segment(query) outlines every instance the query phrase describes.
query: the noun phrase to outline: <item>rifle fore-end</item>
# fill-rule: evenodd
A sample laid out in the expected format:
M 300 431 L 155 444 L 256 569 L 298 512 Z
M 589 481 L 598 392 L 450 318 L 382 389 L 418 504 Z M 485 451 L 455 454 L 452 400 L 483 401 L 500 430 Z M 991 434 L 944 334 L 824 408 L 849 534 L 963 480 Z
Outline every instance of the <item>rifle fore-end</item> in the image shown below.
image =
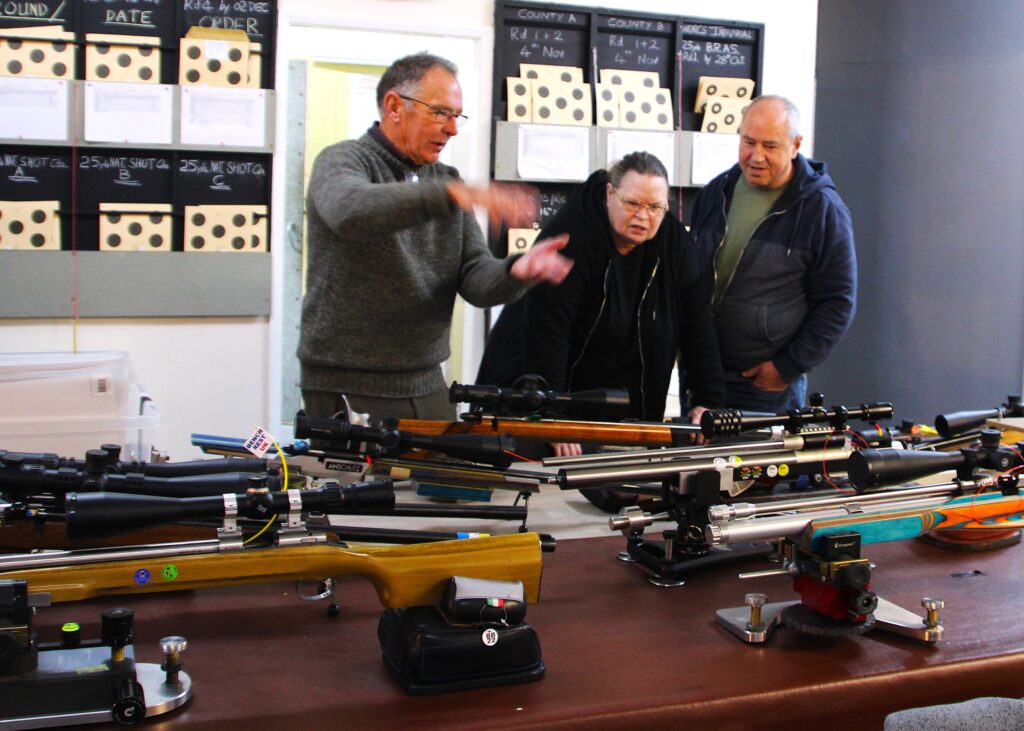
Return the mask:
M 591 443 L 603 445 L 660 447 L 674 445 L 671 427 L 654 424 L 591 422 L 553 420 L 536 421 L 498 418 L 484 418 L 479 421 L 450 422 L 425 420 L 399 420 L 398 428 L 403 431 L 435 436 L 461 434 L 485 434 L 510 435 L 518 439 L 528 439 L 545 442 Z
M 293 580 L 333 578 L 352 575 L 366 577 L 376 589 L 381 605 L 388 608 L 438 603 L 444 583 L 450 576 L 461 575 L 494 580 L 523 581 L 527 602 L 538 601 L 542 566 L 540 538 L 536 533 L 517 534 L 387 547 L 328 543 L 238 550 L 197 555 L 167 556 L 0 572 L 0 579 L 26 579 L 31 593 L 48 593 L 52 602 L 75 601 L 99 596 L 126 595 Z

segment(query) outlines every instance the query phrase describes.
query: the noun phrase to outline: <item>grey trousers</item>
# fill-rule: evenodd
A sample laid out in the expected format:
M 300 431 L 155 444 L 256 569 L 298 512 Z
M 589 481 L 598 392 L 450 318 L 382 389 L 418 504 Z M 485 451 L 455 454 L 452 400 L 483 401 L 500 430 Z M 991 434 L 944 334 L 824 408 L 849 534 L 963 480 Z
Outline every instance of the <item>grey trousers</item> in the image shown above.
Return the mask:
M 403 419 L 424 419 L 450 421 L 456 419 L 456 406 L 448 402 L 448 388 L 422 396 L 409 398 L 391 398 L 357 395 L 348 395 L 349 406 L 356 412 L 370 414 L 371 424 L 387 417 Z M 344 409 L 343 394 L 302 389 L 304 408 L 308 416 L 321 417 L 330 417 Z

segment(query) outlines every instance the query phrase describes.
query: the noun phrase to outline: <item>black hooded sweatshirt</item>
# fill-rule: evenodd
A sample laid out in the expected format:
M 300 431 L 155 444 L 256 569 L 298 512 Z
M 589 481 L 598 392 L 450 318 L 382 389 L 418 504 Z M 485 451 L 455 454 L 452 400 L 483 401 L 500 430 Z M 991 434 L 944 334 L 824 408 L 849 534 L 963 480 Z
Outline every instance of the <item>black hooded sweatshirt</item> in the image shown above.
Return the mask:
M 540 374 L 554 391 L 576 391 L 593 388 L 627 388 L 630 395 L 629 418 L 660 420 L 664 414 L 666 397 L 677 353 L 680 357 L 680 384 L 692 393 L 691 404 L 713 408 L 723 406 L 724 396 L 723 376 L 711 311 L 710 287 L 702 272 L 691 237 L 671 212 L 666 215 L 655 237 L 622 256 L 614 247 L 606 200 L 607 171 L 599 170 L 572 193 L 564 206 L 539 233 L 539 239 L 566 233 L 571 237 L 563 253 L 576 262 L 565 281 L 558 286 L 538 285 L 521 299 L 505 307 L 490 334 L 477 379 L 478 384 L 509 386 L 523 374 Z

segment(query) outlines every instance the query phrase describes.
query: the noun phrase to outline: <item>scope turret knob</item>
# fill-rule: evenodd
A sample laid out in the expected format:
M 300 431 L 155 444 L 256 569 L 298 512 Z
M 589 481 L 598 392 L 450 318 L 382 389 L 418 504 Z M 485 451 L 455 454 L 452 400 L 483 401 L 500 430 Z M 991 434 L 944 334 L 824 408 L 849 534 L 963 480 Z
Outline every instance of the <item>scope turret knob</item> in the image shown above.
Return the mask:
M 982 448 L 995 448 L 999 446 L 1002 433 L 999 429 L 991 428 L 986 428 L 981 430 L 980 435 L 980 440 Z
M 105 472 L 109 461 L 109 455 L 104 449 L 91 449 L 86 451 L 85 456 L 85 471 L 88 473 L 96 474 Z
M 121 649 L 133 642 L 133 611 L 128 608 L 121 607 L 104 610 L 101 615 L 101 640 L 103 644 L 111 647 L 115 650 Z

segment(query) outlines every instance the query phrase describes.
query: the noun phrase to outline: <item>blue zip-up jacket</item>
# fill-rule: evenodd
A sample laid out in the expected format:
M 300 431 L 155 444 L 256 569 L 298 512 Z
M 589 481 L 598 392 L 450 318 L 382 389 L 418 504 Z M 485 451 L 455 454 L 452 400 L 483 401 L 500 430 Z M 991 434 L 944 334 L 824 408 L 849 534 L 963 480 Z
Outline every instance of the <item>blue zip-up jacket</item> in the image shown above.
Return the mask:
M 794 161 L 794 176 L 767 216 L 757 225 L 713 314 L 727 380 L 737 380 L 741 372 L 770 359 L 787 383 L 821 363 L 846 332 L 855 313 L 857 277 L 853 230 L 850 213 L 837 192 L 824 163 L 808 159 L 799 153 Z M 740 169 L 738 165 L 712 180 L 698 195 L 694 205 L 691 231 L 707 276 L 714 282 L 714 260 L 725 237 L 727 215 Z

